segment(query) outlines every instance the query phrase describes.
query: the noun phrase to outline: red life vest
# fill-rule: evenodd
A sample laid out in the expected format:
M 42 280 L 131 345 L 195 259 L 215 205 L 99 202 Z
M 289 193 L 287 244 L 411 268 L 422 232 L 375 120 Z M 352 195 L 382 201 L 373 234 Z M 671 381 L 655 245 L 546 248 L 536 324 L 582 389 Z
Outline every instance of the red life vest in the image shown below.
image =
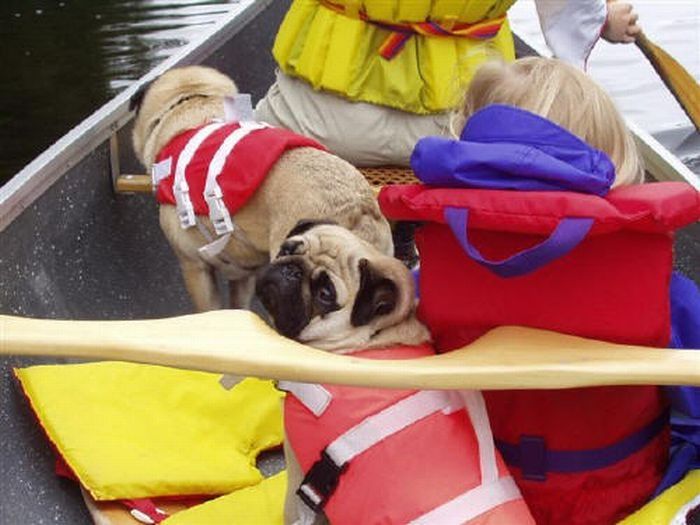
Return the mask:
M 182 133 L 173 138 L 158 154 L 154 168 L 154 183 L 157 187 L 156 196 L 158 203 L 177 205 L 183 227 L 194 226 L 194 216 L 209 214 L 219 234 L 232 230 L 224 224 L 255 192 L 280 156 L 289 149 L 301 147 L 325 148 L 313 140 L 285 130 L 253 122 L 214 122 Z
M 281 386 L 288 390 L 284 410 L 286 436 L 306 477 L 297 494 L 314 510 L 323 509 L 332 524 L 464 524 L 529 524 L 534 522 L 503 462 L 494 447 L 483 400 L 478 392 L 409 391 L 287 383 Z M 356 356 L 383 359 L 411 358 L 434 354 L 432 347 L 427 345 L 389 348 L 360 352 Z
M 669 282 L 672 266 L 673 230 L 698 220 L 700 213 L 699 193 L 682 183 L 658 183 L 615 189 L 605 198 L 570 192 L 529 192 L 465 189 L 429 189 L 419 185 L 385 187 L 380 196 L 380 207 L 390 219 L 426 221 L 415 236 L 421 257 L 419 317 L 429 326 L 440 350 L 446 351 L 468 343 L 499 324 L 528 326 L 614 342 L 666 347 L 670 339 Z M 664 471 L 668 453 L 668 435 L 664 400 L 656 386 L 591 388 L 556 391 L 509 391 L 484 393 L 496 441 L 538 524 L 612 524 L 642 505 L 653 492 Z M 553 231 L 570 219 L 586 221 L 588 230 L 559 257 L 549 258 L 539 247 L 552 245 Z M 494 272 L 512 271 L 511 262 L 529 264 L 536 260 L 535 268 L 506 277 Z

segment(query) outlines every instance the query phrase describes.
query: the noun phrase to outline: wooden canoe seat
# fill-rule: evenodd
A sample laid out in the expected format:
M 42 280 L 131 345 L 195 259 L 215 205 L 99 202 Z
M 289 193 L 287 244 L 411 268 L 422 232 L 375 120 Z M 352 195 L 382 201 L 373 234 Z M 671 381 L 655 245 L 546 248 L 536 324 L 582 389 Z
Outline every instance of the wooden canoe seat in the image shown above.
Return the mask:
M 121 194 L 144 193 L 152 193 L 153 189 L 150 176 L 143 174 L 121 174 L 114 179 L 114 189 L 116 193 Z
M 419 182 L 410 168 L 394 167 L 389 166 L 385 167 L 360 168 L 361 172 L 365 177 L 377 195 L 383 186 L 391 184 L 406 184 Z M 151 193 L 153 190 L 150 176 L 145 174 L 120 174 L 115 181 L 115 191 L 120 194 L 141 193 Z
M 383 167 L 361 168 L 359 169 L 377 195 L 383 186 L 394 184 L 405 184 L 418 183 L 419 181 L 411 169 L 409 168 L 387 166 Z

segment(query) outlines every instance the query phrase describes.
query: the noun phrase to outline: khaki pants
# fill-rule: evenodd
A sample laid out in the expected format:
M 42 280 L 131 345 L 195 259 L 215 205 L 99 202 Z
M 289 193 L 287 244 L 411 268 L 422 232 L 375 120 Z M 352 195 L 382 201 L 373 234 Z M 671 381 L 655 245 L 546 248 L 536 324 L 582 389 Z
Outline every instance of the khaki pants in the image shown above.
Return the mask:
M 358 167 L 381 166 L 409 166 L 411 153 L 418 139 L 425 136 L 447 134 L 449 127 L 449 114 L 419 115 L 377 105 L 361 102 L 353 102 L 328 92 L 316 91 L 307 83 L 278 72 L 277 80 L 256 107 L 256 119 L 280 127 L 286 128 L 319 141 L 332 152 Z

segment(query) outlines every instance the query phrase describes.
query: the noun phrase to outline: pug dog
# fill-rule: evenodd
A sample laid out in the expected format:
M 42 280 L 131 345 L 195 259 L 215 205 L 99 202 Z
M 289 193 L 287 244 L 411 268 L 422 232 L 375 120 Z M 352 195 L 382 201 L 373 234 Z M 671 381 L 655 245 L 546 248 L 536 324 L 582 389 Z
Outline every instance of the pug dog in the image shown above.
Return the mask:
M 256 282 L 256 292 L 271 317 L 277 332 L 313 347 L 341 354 L 365 349 L 404 345 L 416 345 L 430 340 L 428 329 L 415 318 L 416 297 L 413 276 L 401 261 L 382 252 L 371 244 L 338 225 L 320 221 L 303 221 L 290 231 L 272 262 L 259 275 Z M 288 487 L 285 504 L 285 524 L 299 523 L 302 504 L 296 491 L 305 477 L 293 451 L 285 440 L 284 451 L 288 477 Z M 322 512 L 313 518 L 314 523 L 327 523 Z
M 304 220 L 298 223 L 288 234 L 274 259 L 259 275 L 256 282 L 256 293 L 270 315 L 275 329 L 281 334 L 313 347 L 338 353 L 397 344 L 417 344 L 428 339 L 427 329 L 414 317 L 415 288 L 412 276 L 401 261 L 380 251 L 371 244 L 338 225 L 325 221 Z
M 393 247 L 389 224 L 382 215 L 370 186 L 360 172 L 347 162 L 322 149 L 311 147 L 297 147 L 287 150 L 276 160 L 262 182 L 248 199 L 231 217 L 234 227 L 229 239 L 218 239 L 223 246 L 215 256 L 202 251 L 216 237 L 215 226 L 207 215 L 196 216 L 196 227 L 183 228 L 175 205 L 161 203 L 159 211 L 160 226 L 178 258 L 185 285 L 198 312 L 222 307 L 213 270 L 219 270 L 230 283 L 230 307 L 248 308 L 253 295 L 256 271 L 265 266 L 279 250 L 288 233 L 302 219 L 328 219 L 347 229 L 349 237 L 356 237 L 376 248 L 379 253 L 392 255 Z M 135 154 L 147 169 L 152 169 L 162 149 L 184 132 L 226 119 L 226 101 L 237 94 L 237 88 L 231 79 L 214 69 L 198 66 L 171 69 L 159 77 L 146 89 L 132 97 L 132 106 L 136 113 L 132 137 Z

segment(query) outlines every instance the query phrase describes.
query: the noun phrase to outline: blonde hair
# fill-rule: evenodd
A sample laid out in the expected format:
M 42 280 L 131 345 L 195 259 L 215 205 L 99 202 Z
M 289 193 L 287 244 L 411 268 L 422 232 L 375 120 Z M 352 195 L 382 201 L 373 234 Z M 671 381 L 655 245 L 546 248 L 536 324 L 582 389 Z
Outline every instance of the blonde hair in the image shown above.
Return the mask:
M 497 103 L 515 106 L 545 117 L 573 133 L 593 147 L 604 152 L 609 156 L 616 168 L 615 186 L 642 182 L 644 175 L 643 163 L 631 134 L 627 128 L 623 119 L 609 95 L 588 76 L 583 72 L 559 60 L 537 57 L 528 57 L 509 63 L 490 61 L 481 66 L 473 78 L 465 94 L 463 107 L 452 123 L 452 130 L 461 129 L 471 114 L 488 105 Z

